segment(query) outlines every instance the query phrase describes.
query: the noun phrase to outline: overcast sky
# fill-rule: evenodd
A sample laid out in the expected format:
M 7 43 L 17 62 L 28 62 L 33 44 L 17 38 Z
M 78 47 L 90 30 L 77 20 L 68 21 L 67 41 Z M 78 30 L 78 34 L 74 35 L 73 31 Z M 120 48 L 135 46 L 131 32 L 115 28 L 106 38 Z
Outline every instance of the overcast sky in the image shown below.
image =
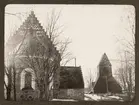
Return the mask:
M 84 78 L 88 75 L 89 71 L 89 68 L 92 72 L 92 75 L 95 77 L 97 66 L 100 60 L 103 53 L 106 53 L 112 64 L 113 71 L 114 70 L 115 70 L 118 64 L 110 59 L 118 59 L 118 52 L 121 47 L 118 42 L 117 43 L 116 37 L 124 37 L 128 39 L 126 40 L 130 40 L 131 38 L 129 33 L 127 33 L 126 29 L 128 29 L 129 20 L 126 20 L 128 15 L 130 16 L 129 12 L 134 11 L 134 7 L 133 6 L 117 5 L 10 5 L 6 6 L 5 11 L 9 13 L 22 13 L 16 16 L 19 16 L 19 18 L 13 15 L 5 15 L 5 42 L 6 42 L 10 34 L 11 33 L 19 27 L 28 15 L 32 9 L 40 22 L 45 29 L 47 20 L 46 18 L 48 13 L 49 14 L 54 8 L 56 12 L 62 11 L 61 12 L 61 14 L 59 22 L 60 25 L 64 25 L 64 32 L 62 36 L 65 37 L 69 37 L 72 41 L 72 42 L 69 46 L 69 51 L 71 51 L 74 57 L 76 57 L 77 62 L 77 66 L 81 66 Z M 74 60 L 72 60 L 68 65 L 74 66 Z

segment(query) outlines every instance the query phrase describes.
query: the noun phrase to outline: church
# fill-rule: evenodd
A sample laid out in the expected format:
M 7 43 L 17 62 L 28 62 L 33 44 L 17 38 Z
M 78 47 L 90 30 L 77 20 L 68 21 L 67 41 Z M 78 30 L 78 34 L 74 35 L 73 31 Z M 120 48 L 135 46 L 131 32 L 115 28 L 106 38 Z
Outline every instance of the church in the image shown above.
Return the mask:
M 50 39 L 46 34 L 46 33 L 41 25 L 35 16 L 34 12 L 32 11 L 31 13 L 19 28 L 15 33 L 14 35 L 10 36 L 10 37 L 6 44 L 5 49 L 5 58 L 6 66 L 14 68 L 13 73 L 15 72 L 15 76 L 16 77 L 12 76 L 12 82 L 16 83 L 15 84 L 15 87 L 11 87 L 15 88 L 16 92 L 12 89 L 11 96 L 13 98 L 16 93 L 16 101 L 17 100 L 31 100 L 42 99 L 45 97 L 44 94 L 44 90 L 47 88 L 50 92 L 49 94 L 50 98 L 53 97 L 52 89 L 58 89 L 59 85 L 59 70 L 61 57 L 58 51 L 54 46 Z M 51 73 L 52 69 L 51 71 L 48 66 L 51 66 L 54 65 L 55 72 Z M 45 72 L 49 70 L 49 73 Z M 46 82 L 48 86 L 45 86 Z M 52 79 L 50 81 L 50 78 L 54 78 Z
M 81 100 L 85 99 L 84 98 L 84 85 L 82 73 L 80 67 L 68 67 L 64 66 L 65 71 L 61 73 L 61 68 L 63 71 L 63 67 L 60 66 L 61 57 L 59 52 L 52 42 L 43 28 L 36 17 L 33 11 L 31 11 L 31 12 L 27 18 L 14 34 L 14 35 L 10 36 L 6 44 L 5 49 L 5 66 L 11 68 L 10 70 L 11 76 L 11 81 L 9 78 L 8 83 L 8 84 L 13 83 L 14 85 L 10 86 L 11 90 L 10 94 L 11 100 L 17 100 L 15 101 L 26 100 L 51 100 L 54 98 L 60 98 L 62 94 L 61 91 L 63 85 L 62 82 L 65 78 L 62 78 L 63 74 L 68 68 L 72 69 L 73 70 L 68 70 L 69 72 L 74 71 L 72 73 L 76 72 L 79 77 L 81 78 L 76 78 L 80 83 L 76 83 L 76 88 L 71 86 L 71 87 L 64 85 L 66 91 L 64 92 L 66 93 L 70 91 L 74 91 L 74 94 L 71 95 L 75 97 L 76 100 L 78 97 L 80 92 Z M 65 98 L 71 98 L 69 93 L 69 95 L 65 95 L 64 99 Z M 78 89 L 79 87 L 81 91 L 76 91 L 77 87 Z M 78 88 L 78 84 L 81 84 L 80 88 L 79 86 Z M 67 90 L 70 89 L 72 90 Z

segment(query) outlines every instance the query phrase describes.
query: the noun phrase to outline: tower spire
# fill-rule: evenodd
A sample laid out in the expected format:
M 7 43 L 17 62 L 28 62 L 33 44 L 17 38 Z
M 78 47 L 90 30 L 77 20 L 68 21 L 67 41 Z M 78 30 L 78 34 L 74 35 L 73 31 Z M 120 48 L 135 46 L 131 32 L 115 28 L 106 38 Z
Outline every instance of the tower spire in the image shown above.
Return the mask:
M 104 53 L 99 63 L 99 66 L 104 65 L 110 65 L 111 67 L 111 64 L 106 54 L 107 53 Z

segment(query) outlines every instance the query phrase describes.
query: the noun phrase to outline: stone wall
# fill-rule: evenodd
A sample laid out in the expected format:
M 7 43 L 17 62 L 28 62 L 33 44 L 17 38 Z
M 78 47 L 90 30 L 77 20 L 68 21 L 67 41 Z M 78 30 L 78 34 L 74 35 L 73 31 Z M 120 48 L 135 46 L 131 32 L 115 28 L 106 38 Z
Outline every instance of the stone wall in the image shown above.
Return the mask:
M 71 99 L 80 100 L 84 100 L 84 89 L 61 89 L 60 88 L 59 93 L 57 98 L 64 99 Z
M 38 100 L 39 96 L 39 91 L 35 90 L 36 91 L 32 91 L 26 90 L 28 91 L 22 91 L 22 90 L 15 95 L 17 95 L 17 99 L 16 97 L 17 101 L 23 100 L 24 101 L 29 101 Z

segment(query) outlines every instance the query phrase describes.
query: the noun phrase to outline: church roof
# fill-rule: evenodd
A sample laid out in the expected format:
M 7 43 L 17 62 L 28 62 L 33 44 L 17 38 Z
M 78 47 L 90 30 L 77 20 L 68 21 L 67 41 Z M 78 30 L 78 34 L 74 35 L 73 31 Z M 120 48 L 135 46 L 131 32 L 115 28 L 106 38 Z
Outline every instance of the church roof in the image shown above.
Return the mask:
M 74 89 L 79 88 L 77 89 L 81 88 L 84 88 L 84 83 L 82 74 L 81 67 L 67 66 L 61 66 L 60 75 L 60 89 Z
M 99 67 L 100 66 L 108 65 L 111 66 L 111 64 L 106 54 L 107 53 L 104 53 L 99 63 Z

